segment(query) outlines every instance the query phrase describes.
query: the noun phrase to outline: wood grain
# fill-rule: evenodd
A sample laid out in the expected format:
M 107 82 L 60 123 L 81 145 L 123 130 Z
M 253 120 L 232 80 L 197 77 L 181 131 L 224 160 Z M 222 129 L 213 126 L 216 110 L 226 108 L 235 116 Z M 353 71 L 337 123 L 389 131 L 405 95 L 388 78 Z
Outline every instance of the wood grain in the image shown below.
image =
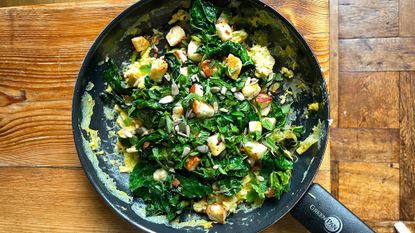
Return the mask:
M 70 119 L 71 115 L 71 101 L 74 82 L 80 65 L 86 52 L 97 35 L 111 19 L 136 0 L 120 1 L 109 0 L 96 2 L 55 4 L 49 5 L 0 8 L 0 94 L 0 138 L 3 142 L 0 146 L 0 199 L 3 204 L 0 210 L 0 232 L 133 232 L 131 226 L 117 218 L 103 203 L 87 181 L 83 172 L 80 168 L 73 143 Z M 329 45 L 328 0 L 297 1 L 268 1 L 299 28 L 317 56 L 326 79 L 329 75 Z M 283 220 L 270 227 L 266 232 L 307 232 L 304 228 L 290 216 L 286 216 Z M 330 190 L 330 156 L 328 150 L 316 180 Z
M 415 38 L 371 38 L 369 39 L 364 38 L 360 39 L 341 39 L 339 42 L 339 51 L 340 55 L 339 60 L 340 71 L 404 71 L 415 70 Z
M 271 0 L 262 0 L 280 12 L 284 16 L 304 35 L 324 33 L 329 33 L 329 1 L 325 0 L 305 0 L 301 1 Z
M 399 0 L 379 0 L 375 1 L 369 0 L 361 0 L 357 1 L 349 0 L 339 0 L 339 38 L 384 37 L 391 37 L 399 35 Z
M 68 2 L 68 0 L 2 0 L 0 3 L 0 7 L 7 7 L 25 5 L 33 5 L 44 4 L 57 3 Z M 71 0 L 71 2 L 84 2 L 89 0 Z
M 415 20 L 414 16 L 415 8 L 415 1 L 411 0 L 399 0 L 399 15 L 400 13 L 399 22 L 399 35 L 404 37 L 407 36 L 415 36 Z
M 338 127 L 338 113 L 339 115 L 338 106 L 338 98 L 339 100 L 338 91 L 338 86 L 339 78 L 338 80 L 339 70 L 339 48 L 338 44 L 339 34 L 339 21 L 338 12 L 339 14 L 338 0 L 332 0 L 329 2 L 330 6 L 330 59 L 329 72 L 330 80 L 329 86 L 330 102 L 330 117 L 333 121 L 330 128 L 334 128 Z
M 71 99 L 65 100 L 25 102 L 12 104 L 5 107 L 0 107 L 0 138 L 2 142 L 0 145 L 0 166 L 79 166 L 79 163 L 73 142 L 71 119 Z
M 401 90 L 400 95 L 400 135 L 401 139 L 400 156 L 401 154 L 400 161 L 401 167 L 400 171 L 401 179 L 401 196 L 400 194 L 401 208 L 400 217 L 404 220 L 415 220 L 415 141 L 414 143 L 415 135 L 415 71 L 410 73 L 402 73 L 400 79 L 400 86 Z
M 133 1 L 121 2 L 108 1 L 100 3 L 61 4 L 57 7 L 53 5 L 19 7 L 13 8 L 0 8 L 0 39 L 1 43 L 0 48 L 0 94 L 15 96 L 22 90 L 26 90 L 26 97 L 28 101 L 43 100 L 71 99 L 73 91 L 73 85 L 81 63 L 94 39 L 110 20 Z
M 27 168 L 0 168 L 0 198 L 1 202 L 0 215 L 0 232 L 134 232 L 131 226 L 122 220 L 111 211 L 108 208 L 92 188 L 81 169 Z
M 110 210 L 107 207 L 92 188 L 81 169 L 43 168 L 9 168 L 0 168 L 0 200 L 2 200 L 2 208 L 0 208 L 0 232 L 136 232 L 128 223 L 123 221 Z M 299 232 L 297 233 L 307 232 L 304 227 L 295 220 L 289 214 L 281 220 L 263 232 Z
M 399 163 L 399 152 L 400 144 L 399 129 L 349 129 L 339 128 L 331 130 L 331 145 L 332 143 L 331 156 L 332 160 L 339 161 L 351 161 L 374 162 L 388 162 Z
M 347 207 L 364 220 L 376 221 L 381 220 L 395 220 L 399 219 L 399 163 L 379 163 L 357 162 L 339 162 L 338 189 L 339 200 Z
M 369 221 L 366 223 L 376 231 L 374 232 L 381 233 L 396 233 L 396 231 L 394 228 L 394 224 L 397 222 L 395 221 Z M 411 232 L 415 232 L 415 222 L 411 221 L 412 222 L 405 221 L 404 223 L 408 228 Z
M 383 72 L 379 73 L 373 72 L 340 72 L 339 95 L 339 127 L 350 128 L 399 128 L 399 73 L 393 72 Z

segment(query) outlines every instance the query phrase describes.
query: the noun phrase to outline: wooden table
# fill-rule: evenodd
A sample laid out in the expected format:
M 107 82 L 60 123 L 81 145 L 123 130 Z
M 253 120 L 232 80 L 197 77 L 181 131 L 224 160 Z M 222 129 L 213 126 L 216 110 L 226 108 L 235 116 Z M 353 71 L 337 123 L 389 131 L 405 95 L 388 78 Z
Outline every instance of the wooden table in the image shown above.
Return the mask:
M 0 8 L 0 182 L 0 232 L 124 232 L 135 231 L 132 227 L 118 217 L 104 204 L 87 180 L 78 160 L 73 141 L 71 126 L 71 99 L 76 76 L 84 56 L 97 35 L 111 19 L 135 1 L 109 1 L 55 4 L 20 7 Z M 281 12 L 301 31 L 317 56 L 327 81 L 329 80 L 329 7 L 328 0 L 294 0 L 290 1 L 276 0 L 267 0 L 266 2 Z M 290 216 L 286 216 L 283 220 L 269 228 L 264 232 L 307 232 Z M 328 151 L 317 178 L 318 182 L 330 190 L 330 155 Z M 332 101 L 333 109 L 337 109 L 336 101 Z

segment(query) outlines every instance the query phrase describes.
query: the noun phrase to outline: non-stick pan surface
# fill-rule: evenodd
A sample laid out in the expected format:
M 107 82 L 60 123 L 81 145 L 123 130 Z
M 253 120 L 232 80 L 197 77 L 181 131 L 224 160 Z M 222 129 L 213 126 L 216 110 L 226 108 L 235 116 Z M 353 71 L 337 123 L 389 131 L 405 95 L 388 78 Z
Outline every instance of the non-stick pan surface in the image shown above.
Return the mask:
M 109 206 L 119 215 L 135 226 L 143 230 L 151 232 L 185 232 L 189 230 L 203 232 L 203 228 L 193 228 L 173 229 L 165 225 L 153 223 L 139 217 L 131 208 L 132 203 L 127 203 L 114 196 L 107 186 L 102 182 L 101 174 L 97 174 L 96 168 L 88 157 L 82 137 L 87 138 L 86 132 L 81 129 L 80 125 L 82 121 L 81 99 L 86 90 L 87 82 L 93 82 L 94 88 L 89 92 L 95 101 L 95 105 L 90 127 L 98 130 L 101 140 L 101 149 L 108 154 L 113 154 L 114 142 L 108 135 L 107 124 L 112 124 L 104 118 L 103 108 L 104 104 L 98 95 L 104 90 L 103 70 L 107 67 L 101 63 L 108 57 L 112 59 L 119 65 L 124 61 L 128 61 L 131 55 L 130 35 L 125 35 L 137 21 L 142 22 L 138 28 L 144 34 L 153 28 L 166 25 L 172 14 L 178 9 L 189 6 L 189 1 L 143 0 L 131 6 L 114 19 L 102 32 L 98 37 L 87 54 L 80 70 L 74 91 L 72 120 L 75 142 L 80 161 L 91 183 Z M 304 125 L 307 136 L 311 131 L 312 127 L 321 122 L 324 129 L 324 134 L 318 145 L 312 146 L 304 155 L 300 156 L 295 164 L 292 178 L 290 191 L 282 196 L 280 200 L 267 200 L 262 207 L 247 213 L 239 213 L 230 215 L 227 219 L 227 224 L 215 224 L 210 232 L 257 232 L 277 221 L 291 210 L 309 188 L 322 160 L 326 145 L 328 124 L 329 106 L 325 82 L 318 63 L 310 48 L 297 30 L 284 17 L 267 5 L 255 0 L 243 1 L 237 8 L 247 17 L 258 17 L 272 23 L 264 29 L 274 43 L 284 46 L 288 45 L 292 46 L 300 59 L 298 70 L 302 72 L 302 80 L 313 90 L 313 94 L 303 95 L 294 107 L 298 110 L 298 115 L 302 114 L 303 109 L 312 101 L 318 101 L 321 105 L 321 110 L 306 120 L 294 123 Z M 118 189 L 131 195 L 128 189 L 128 174 L 119 173 L 108 161 L 104 156 L 98 156 L 99 168 L 113 179 Z M 134 198 L 133 202 L 140 202 Z

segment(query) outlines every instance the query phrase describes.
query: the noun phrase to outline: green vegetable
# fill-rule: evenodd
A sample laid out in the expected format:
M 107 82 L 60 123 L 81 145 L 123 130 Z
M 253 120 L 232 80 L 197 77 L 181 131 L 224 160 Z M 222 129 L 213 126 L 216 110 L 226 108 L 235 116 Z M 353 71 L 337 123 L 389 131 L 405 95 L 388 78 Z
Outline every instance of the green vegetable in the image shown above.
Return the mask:
M 190 24 L 193 30 L 198 31 L 205 31 L 210 33 L 214 33 L 215 32 L 215 28 L 214 23 L 217 17 L 217 10 L 213 5 L 213 4 L 207 1 L 199 0 L 195 0 L 192 5 L 190 11 Z
M 190 28 L 181 24 L 186 31 L 186 35 L 201 44 L 196 52 L 203 55 L 203 60 L 210 60 L 209 69 L 215 69 L 211 77 L 204 77 L 201 64 L 190 59 L 183 64 L 169 47 L 159 50 L 159 57 L 169 63 L 166 77 L 156 83 L 150 78 L 151 64 L 135 63 L 139 71 L 136 75 L 144 75 L 144 84 L 137 87 L 131 85 L 135 77 L 129 77 L 127 83 L 119 69 L 112 60 L 104 76 L 110 91 L 101 94 L 106 104 L 110 101 L 118 105 L 117 110 L 122 111 L 117 122 L 121 128 L 129 125 L 128 131 L 132 135 L 122 135 L 118 139 L 118 144 L 128 151 L 136 149 L 139 159 L 129 177 L 129 188 L 134 195 L 145 202 L 147 216 L 165 215 L 169 221 L 178 221 L 177 216 L 185 210 L 191 210 L 193 203 L 204 200 L 211 204 L 232 200 L 238 200 L 237 205 L 241 201 L 254 205 L 259 205 L 268 197 L 274 196 L 279 199 L 284 193 L 289 191 L 291 175 L 294 167 L 293 153 L 301 154 L 318 141 L 322 133 L 321 124 L 300 143 L 299 139 L 305 134 L 304 126 L 288 124 L 287 117 L 292 113 L 291 106 L 295 106 L 296 98 L 288 98 L 283 106 L 277 101 L 272 101 L 271 110 L 267 116 L 262 116 L 255 98 L 250 100 L 244 99 L 240 96 L 248 79 L 252 82 L 255 75 L 254 63 L 247 50 L 252 44 L 243 44 L 230 41 L 223 42 L 216 34 L 215 24 L 218 16 L 218 9 L 209 1 L 193 0 L 190 11 Z M 272 92 L 278 92 L 279 87 L 285 87 L 288 80 L 279 72 L 266 80 L 258 79 L 261 93 L 268 93 L 268 89 L 273 88 Z M 230 53 L 241 59 L 243 67 L 236 81 L 227 77 L 235 71 L 222 62 Z M 283 49 L 275 51 L 280 55 L 290 56 L 288 63 L 296 62 L 294 48 L 285 45 Z M 245 148 L 247 141 L 256 141 L 257 149 L 262 150 L 261 159 L 252 154 L 253 148 Z M 262 130 L 251 133 L 247 133 L 250 120 L 261 122 Z M 231 24 L 239 22 L 229 11 L 224 14 Z M 204 93 L 200 95 L 191 88 L 194 83 L 201 85 Z M 197 118 L 201 110 L 210 113 L 214 112 L 213 116 Z M 130 63 L 133 63 L 138 59 L 138 52 L 133 52 Z M 159 103 L 160 99 L 168 96 L 173 100 Z M 179 45 L 186 49 L 189 38 Z M 300 74 L 296 74 L 289 80 L 294 83 Z M 277 69 L 288 61 L 278 61 Z M 180 73 L 182 68 L 187 68 L 187 74 Z M 276 123 L 273 122 L 267 118 L 275 118 Z M 246 193 L 246 200 L 240 199 Z M 248 37 L 247 43 L 253 43 Z M 134 75 L 136 71 L 130 67 Z
M 109 60 L 110 68 L 105 71 L 104 74 L 104 78 L 107 82 L 109 86 L 113 89 L 115 93 L 119 95 L 130 94 L 130 90 L 128 89 L 119 72 L 119 68 L 118 67 L 114 62 L 113 60 Z
M 232 196 L 236 193 L 240 191 L 242 187 L 242 183 L 241 179 L 238 179 L 234 177 L 228 177 L 230 178 L 223 179 L 218 181 L 217 184 L 219 188 L 219 193 L 221 193 L 226 196 Z

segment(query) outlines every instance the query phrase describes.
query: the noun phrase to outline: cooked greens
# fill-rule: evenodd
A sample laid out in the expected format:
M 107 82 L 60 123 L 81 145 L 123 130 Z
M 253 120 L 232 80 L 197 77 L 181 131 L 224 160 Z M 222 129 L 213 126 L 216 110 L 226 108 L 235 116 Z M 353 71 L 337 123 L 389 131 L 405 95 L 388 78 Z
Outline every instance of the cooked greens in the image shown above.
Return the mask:
M 146 202 L 146 215 L 165 215 L 171 221 L 186 209 L 207 214 L 210 220 L 223 223 L 229 214 L 236 212 L 238 204 L 259 205 L 267 198 L 280 198 L 283 193 L 288 191 L 296 153 L 301 154 L 319 139 L 316 132 L 299 144 L 304 132 L 303 126 L 287 124 L 287 119 L 292 103 L 286 103 L 273 96 L 281 91 L 281 84 L 294 77 L 294 72 L 284 67 L 278 67 L 271 53 L 265 45 L 249 44 L 244 40 L 250 35 L 244 30 L 233 30 L 238 26 L 233 23 L 231 12 L 221 11 L 208 1 L 194 0 L 188 13 L 182 9 L 177 12 L 168 31 L 163 38 L 154 39 L 157 35 L 147 35 L 132 38 L 134 49 L 129 65 L 121 69 L 113 61 L 104 76 L 108 87 L 103 95 L 105 99 L 113 101 L 119 114 L 117 123 L 120 128 L 118 132 L 118 145 L 125 154 L 134 154 L 139 156 L 138 162 L 130 172 L 130 191 Z M 157 53 L 160 39 L 168 43 L 164 54 Z M 186 23 L 191 26 L 182 28 Z

